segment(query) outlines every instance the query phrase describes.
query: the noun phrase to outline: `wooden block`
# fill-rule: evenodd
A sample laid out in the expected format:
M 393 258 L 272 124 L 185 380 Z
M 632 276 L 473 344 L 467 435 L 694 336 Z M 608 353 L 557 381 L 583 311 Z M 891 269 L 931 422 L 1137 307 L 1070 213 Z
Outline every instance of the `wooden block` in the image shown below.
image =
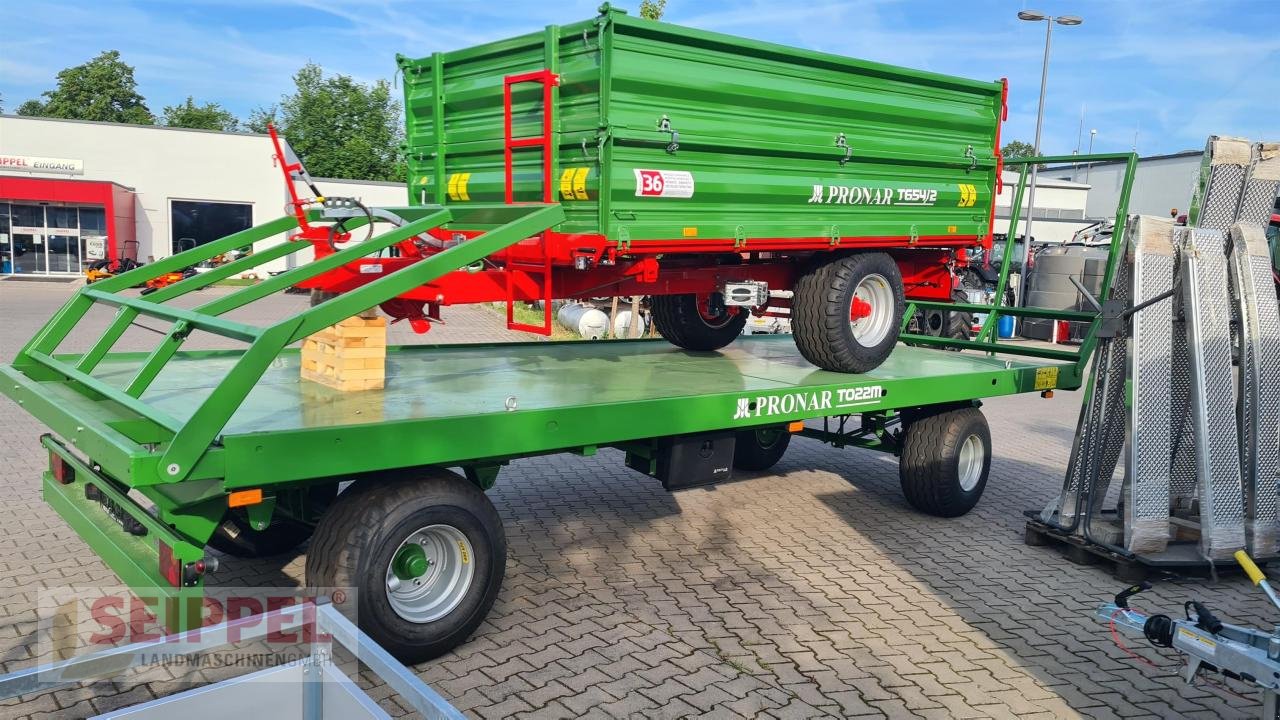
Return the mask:
M 383 388 L 385 384 L 386 322 L 383 317 L 363 317 L 348 318 L 305 339 L 301 349 L 300 372 L 302 379 L 315 382 L 340 391 L 352 391 Z

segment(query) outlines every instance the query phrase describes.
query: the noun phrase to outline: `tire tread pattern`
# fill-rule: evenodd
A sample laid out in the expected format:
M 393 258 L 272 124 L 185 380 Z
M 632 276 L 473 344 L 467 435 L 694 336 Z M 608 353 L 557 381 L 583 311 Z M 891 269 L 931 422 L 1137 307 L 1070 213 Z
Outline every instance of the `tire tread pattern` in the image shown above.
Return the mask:
M 978 408 L 968 407 L 921 417 L 913 421 L 907 429 L 899 465 L 900 482 L 905 497 L 912 506 L 924 513 L 939 517 L 957 517 L 966 513 L 975 505 L 985 487 L 990 458 L 990 437 L 985 420 Z M 984 476 L 968 497 L 960 490 L 955 460 L 958 456 L 961 445 L 976 423 L 981 430 L 980 434 L 987 446 L 987 456 L 984 460 Z
M 500 588 L 506 560 L 506 541 L 500 516 L 481 490 L 453 472 L 439 468 L 426 470 L 426 474 L 396 478 L 372 477 L 359 482 L 338 496 L 318 524 L 307 553 L 305 568 L 306 586 L 316 588 L 361 587 L 362 575 L 372 570 L 361 566 L 378 551 L 372 544 L 393 510 L 408 505 L 457 505 L 459 492 L 473 495 L 465 509 L 472 512 L 479 510 L 490 517 L 480 519 L 498 530 L 494 542 L 492 561 L 498 572 L 497 581 L 473 616 L 461 623 L 461 630 L 440 644 L 445 647 L 409 657 L 420 660 L 436 656 L 465 640 L 486 615 Z M 376 640 L 387 646 L 385 639 L 374 636 Z M 404 653 L 394 653 L 403 660 Z M 483 582 L 485 578 L 477 577 L 476 582 Z
M 823 369 L 849 373 L 865 373 L 875 368 L 887 358 L 896 343 L 904 307 L 901 275 L 896 263 L 886 253 L 864 252 L 839 257 L 817 265 L 801 275 L 795 284 L 792 313 L 792 328 L 797 348 L 808 361 Z M 885 276 L 895 288 L 895 309 L 891 334 L 879 346 L 868 348 L 854 340 L 849 324 L 849 305 L 853 290 L 859 280 L 870 272 L 877 272 Z

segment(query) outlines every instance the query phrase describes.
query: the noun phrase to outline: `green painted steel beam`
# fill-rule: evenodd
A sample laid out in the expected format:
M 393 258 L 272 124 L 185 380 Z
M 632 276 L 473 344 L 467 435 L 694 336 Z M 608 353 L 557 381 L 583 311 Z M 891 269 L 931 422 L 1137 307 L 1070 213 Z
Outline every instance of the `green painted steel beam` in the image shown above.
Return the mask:
M 341 295 L 265 329 L 176 434 L 160 461 L 159 468 L 161 482 L 177 482 L 185 478 L 216 438 L 270 365 L 286 346 L 333 324 L 547 229 L 563 219 L 563 210 L 557 205 L 526 205 L 515 208 L 516 220 Z M 378 236 L 349 251 L 364 255 L 377 245 L 387 246 L 422 233 L 449 219 L 450 211 L 442 209 Z M 300 274 L 284 281 L 292 285 L 298 277 L 309 277 L 315 274 L 314 266 L 348 251 L 344 251 L 306 266 L 311 274 Z M 231 298 L 246 297 L 238 293 L 223 299 L 233 308 Z M 212 310 L 220 310 L 225 306 L 209 303 Z M 286 273 L 271 280 L 278 281 L 291 274 Z
M 941 301 L 915 300 L 910 302 L 918 309 L 923 308 L 945 310 L 957 310 L 966 312 L 987 313 L 998 311 L 1002 315 L 1040 319 L 1051 319 L 1089 322 L 1096 318 L 1098 313 L 1083 311 L 1059 310 L 1035 307 L 1017 307 L 964 303 L 954 303 Z
M 219 255 L 298 228 L 296 217 L 288 215 L 273 220 L 156 261 L 113 277 L 102 280 L 90 287 L 106 292 L 117 292 L 139 285 L 168 273 L 179 271 Z
M 144 296 L 148 302 L 161 303 L 249 270 L 262 264 L 296 252 L 309 244 L 286 241 L 254 253 L 250 256 L 221 265 L 207 272 L 194 275 Z M 130 307 L 120 308 L 112 322 L 87 353 L 78 358 L 77 369 L 86 372 L 91 372 L 137 318 L 139 313 Z
M 178 606 L 181 601 L 192 600 L 197 607 L 203 595 L 203 577 L 195 586 L 180 588 L 170 585 L 160 572 L 158 541 L 169 546 L 180 565 L 203 559 L 204 547 L 188 541 L 152 516 L 109 482 L 102 480 L 85 464 L 48 436 L 41 440 L 44 446 L 64 459 L 74 469 L 76 480 L 68 485 L 60 484 L 49 471 L 43 473 L 42 493 L 45 501 L 115 574 L 142 598 L 159 601 L 150 608 L 161 624 L 175 630 L 198 626 L 199 615 Z M 146 528 L 147 535 L 139 537 L 126 532 L 101 504 L 85 496 L 85 482 L 91 482 L 115 506 Z
M 126 307 L 135 311 L 142 315 L 173 321 L 184 321 L 192 327 L 230 338 L 247 342 L 252 342 L 260 336 L 263 331 L 259 328 L 248 324 L 224 320 L 197 310 L 188 310 L 171 306 L 152 303 L 141 297 L 137 298 L 129 297 L 87 287 L 82 294 L 96 301 L 117 307 Z
M 14 368 L 0 365 L 0 390 L 24 410 L 59 436 L 73 442 L 75 447 L 109 470 L 114 477 L 124 478 L 133 475 L 139 468 L 139 459 L 147 454 L 144 448 L 114 427 L 108 414 L 109 406 L 86 397 L 61 383 L 36 381 Z M 127 420 L 128 415 L 117 415 L 115 420 Z
M 304 312 L 296 317 L 297 323 L 290 336 L 290 343 L 296 341 L 391 298 L 430 282 L 443 275 L 471 264 L 498 251 L 554 226 L 564 219 L 564 210 L 558 205 L 527 204 L 512 207 L 520 208 L 519 216 L 502 226 L 380 278 L 359 288 L 342 294 Z M 284 322 L 292 324 L 294 319 Z
M 176 431 L 181 427 L 181 423 L 173 417 L 154 408 L 135 397 L 129 395 L 121 389 L 80 371 L 71 365 L 47 355 L 33 352 L 29 355 L 39 363 L 79 385 L 115 402 L 132 412 L 172 431 Z
M 914 334 L 903 334 L 900 341 L 932 347 L 977 350 L 986 352 L 1073 362 L 1079 359 L 1079 352 L 1059 350 L 1023 345 L 1003 344 L 970 340 L 969 341 L 956 339 Z

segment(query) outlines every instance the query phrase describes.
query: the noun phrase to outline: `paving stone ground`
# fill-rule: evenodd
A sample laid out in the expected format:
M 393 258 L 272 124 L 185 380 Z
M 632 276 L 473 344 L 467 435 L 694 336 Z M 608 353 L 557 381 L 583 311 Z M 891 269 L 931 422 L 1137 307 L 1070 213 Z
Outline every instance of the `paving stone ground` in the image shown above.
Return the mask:
M 467 715 L 480 718 L 655 717 L 830 717 L 1230 718 L 1256 715 L 1257 704 L 1183 685 L 1168 659 L 1142 647 L 1134 650 L 1163 667 L 1147 668 L 1118 649 L 1091 611 L 1122 586 L 1103 568 L 1074 566 L 1050 550 L 1022 545 L 1022 511 L 1048 503 L 1061 479 L 1072 440 L 1080 395 L 1062 392 L 1053 401 L 1024 395 L 986 402 L 995 454 L 984 500 L 967 516 L 944 521 L 915 513 L 900 496 L 894 457 L 799 440 L 771 472 L 744 474 L 727 485 L 668 494 L 655 481 L 623 468 L 621 454 L 607 450 L 592 458 L 561 456 L 519 461 L 504 471 L 491 495 L 502 516 L 510 543 L 506 581 L 489 618 L 466 645 L 414 670 Z M 47 460 L 36 440 L 43 429 L 6 398 L 0 400 L 0 476 L 7 499 L 0 511 L 0 670 L 11 671 L 31 664 L 36 595 L 42 586 L 118 584 L 113 575 L 39 498 L 38 477 Z M 1266 626 L 1276 615 L 1242 578 L 1166 582 L 1134 604 L 1173 613 L 1185 599 L 1202 598 L 1232 621 Z M 107 683 L 0 704 L 0 717 L 81 718 L 169 692 L 165 685 Z M 0 361 L 6 361 L 71 292 L 70 286 L 5 281 L 0 283 Z M 444 325 L 422 339 L 395 325 L 393 342 L 469 342 L 532 338 L 506 332 L 500 315 L 481 308 L 450 308 Z M 224 585 L 302 583 L 301 555 L 257 561 L 225 559 L 214 581 Z M 300 296 L 279 296 L 246 320 L 286 314 L 306 302 Z M 123 346 L 142 347 L 155 336 L 132 330 Z M 77 341 L 83 346 L 97 337 L 91 328 Z

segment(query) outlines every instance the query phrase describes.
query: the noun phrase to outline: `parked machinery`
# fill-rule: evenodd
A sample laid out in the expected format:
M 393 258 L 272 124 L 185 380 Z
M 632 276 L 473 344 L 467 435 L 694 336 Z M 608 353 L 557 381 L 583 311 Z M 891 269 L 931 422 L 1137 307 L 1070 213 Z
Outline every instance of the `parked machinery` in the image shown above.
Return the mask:
M 884 361 L 898 338 L 906 300 L 951 301 L 954 283 L 951 271 L 966 249 L 989 243 L 1000 168 L 999 138 L 1007 85 L 905 69 L 637 19 L 605 5 L 594 19 L 481 46 L 397 61 L 404 78 L 410 199 L 413 205 L 463 207 L 487 203 L 559 203 L 566 218 L 552 228 L 385 302 L 381 309 L 425 332 L 443 304 L 542 301 L 546 316 L 539 326 L 507 321 L 515 329 L 550 334 L 552 298 L 649 295 L 656 328 L 668 341 L 689 350 L 719 350 L 739 336 L 748 317 L 778 306 L 770 291 L 795 290 L 790 306 L 796 343 L 806 359 L 828 370 L 864 373 Z M 390 257 L 363 258 L 309 281 L 307 287 L 330 293 L 349 291 L 481 234 L 493 226 L 482 217 L 475 223 L 454 222 L 399 243 Z M 312 236 L 318 258 L 331 254 L 351 239 L 346 231 L 369 221 L 356 209 L 329 209 L 352 215 L 336 235 Z

